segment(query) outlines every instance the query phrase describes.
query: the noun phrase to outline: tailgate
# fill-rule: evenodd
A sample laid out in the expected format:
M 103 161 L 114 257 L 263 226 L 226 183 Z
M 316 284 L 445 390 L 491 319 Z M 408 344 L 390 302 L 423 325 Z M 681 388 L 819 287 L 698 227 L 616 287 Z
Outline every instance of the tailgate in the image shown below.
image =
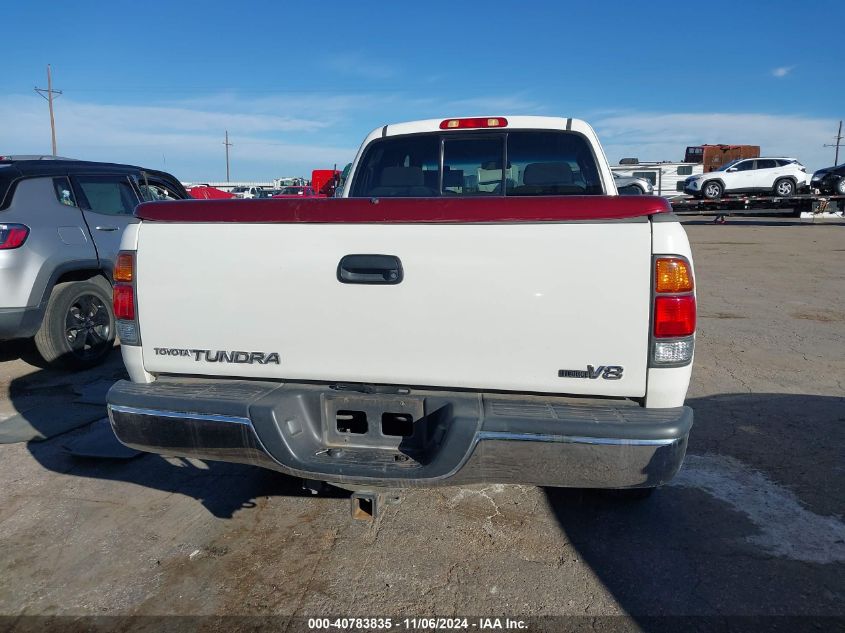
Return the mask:
M 137 265 L 138 312 L 145 368 L 148 372 L 447 387 L 638 397 L 645 394 L 650 310 L 651 223 L 641 217 L 634 221 L 486 224 L 363 224 L 143 222 L 139 230 Z M 339 282 L 338 262 L 349 254 L 383 254 L 401 259 L 403 281 L 390 286 Z M 620 372 L 599 369 L 610 366 L 622 368 Z

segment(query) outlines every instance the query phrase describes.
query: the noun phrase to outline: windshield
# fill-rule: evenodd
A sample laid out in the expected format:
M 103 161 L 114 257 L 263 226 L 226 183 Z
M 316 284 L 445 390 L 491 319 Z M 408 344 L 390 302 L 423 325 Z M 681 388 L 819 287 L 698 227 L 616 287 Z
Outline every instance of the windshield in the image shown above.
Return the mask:
M 595 158 L 586 139 L 578 133 L 552 130 L 517 130 L 509 132 L 429 133 L 394 137 L 376 140 L 368 146 L 357 168 L 351 192 L 352 197 L 516 196 L 559 195 L 600 195 L 604 193 Z
M 716 171 L 725 171 L 729 168 L 735 165 L 743 159 L 736 159 L 725 164 L 718 168 Z

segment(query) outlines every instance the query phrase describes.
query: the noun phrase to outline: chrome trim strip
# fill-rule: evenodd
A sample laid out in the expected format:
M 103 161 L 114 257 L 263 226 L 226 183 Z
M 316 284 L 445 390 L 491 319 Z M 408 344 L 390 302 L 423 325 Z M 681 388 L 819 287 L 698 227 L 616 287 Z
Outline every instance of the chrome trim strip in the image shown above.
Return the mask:
M 679 439 L 641 439 L 607 438 L 524 433 L 517 433 L 490 431 L 481 431 L 476 434 L 474 444 L 484 440 L 513 441 L 524 441 L 602 445 L 643 446 L 662 446 L 675 443 Z M 239 424 L 253 428 L 252 421 L 245 417 L 171 411 L 172 410 L 158 410 L 117 405 L 108 405 L 109 415 L 112 411 L 120 413 L 178 419 L 188 419 L 214 422 Z
M 570 443 L 600 445 L 643 446 L 659 446 L 670 445 L 680 440 L 677 439 L 641 439 L 603 438 L 579 436 L 570 436 L 543 434 L 515 433 L 487 431 L 482 431 L 477 434 L 476 441 L 489 440 L 512 441 L 524 441 Z
M 164 418 L 187 419 L 216 422 L 241 424 L 252 427 L 251 419 L 245 417 L 195 413 L 181 412 L 166 410 L 157 410 L 119 405 L 108 405 L 109 414 L 113 411 L 120 413 L 124 413 L 137 415 L 163 417 Z

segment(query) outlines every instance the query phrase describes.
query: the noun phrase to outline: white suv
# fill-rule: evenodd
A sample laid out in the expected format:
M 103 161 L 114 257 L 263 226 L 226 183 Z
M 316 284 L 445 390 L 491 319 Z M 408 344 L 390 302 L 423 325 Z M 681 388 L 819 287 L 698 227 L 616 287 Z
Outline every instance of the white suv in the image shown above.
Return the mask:
M 261 187 L 249 186 L 250 187 L 242 186 L 234 187 L 231 191 L 237 198 L 250 199 L 254 198 L 259 197 L 259 192 L 263 191 Z
M 708 199 L 718 199 L 729 193 L 754 193 L 769 192 L 776 196 L 783 197 L 792 196 L 807 185 L 807 175 L 805 167 L 793 158 L 754 158 L 737 160 L 727 163 L 717 170 L 709 173 L 695 175 L 687 178 L 684 184 L 684 190 L 687 194 Z

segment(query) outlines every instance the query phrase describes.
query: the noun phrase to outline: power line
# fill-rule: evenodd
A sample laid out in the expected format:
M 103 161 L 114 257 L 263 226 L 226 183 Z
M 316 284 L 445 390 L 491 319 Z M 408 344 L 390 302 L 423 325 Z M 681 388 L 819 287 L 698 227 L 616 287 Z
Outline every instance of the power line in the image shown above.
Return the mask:
M 228 132 L 226 129 L 225 134 L 225 138 L 224 143 L 226 155 L 226 182 L 230 182 L 229 152 L 229 147 L 233 146 L 233 144 L 229 142 L 228 137 Z
M 47 64 L 47 75 L 48 89 L 41 89 L 35 86 L 34 90 L 41 96 L 45 98 L 48 102 L 51 129 L 52 149 L 52 155 L 57 156 L 57 149 L 53 101 L 53 95 L 60 95 L 64 93 L 60 90 L 55 90 L 52 88 L 51 65 Z
M 835 147 L 835 158 L 834 165 L 839 165 L 839 149 L 843 138 L 842 133 L 842 127 L 844 121 L 840 120 L 839 125 L 838 132 L 834 139 L 837 142 L 834 144 L 825 144 L 824 147 Z

